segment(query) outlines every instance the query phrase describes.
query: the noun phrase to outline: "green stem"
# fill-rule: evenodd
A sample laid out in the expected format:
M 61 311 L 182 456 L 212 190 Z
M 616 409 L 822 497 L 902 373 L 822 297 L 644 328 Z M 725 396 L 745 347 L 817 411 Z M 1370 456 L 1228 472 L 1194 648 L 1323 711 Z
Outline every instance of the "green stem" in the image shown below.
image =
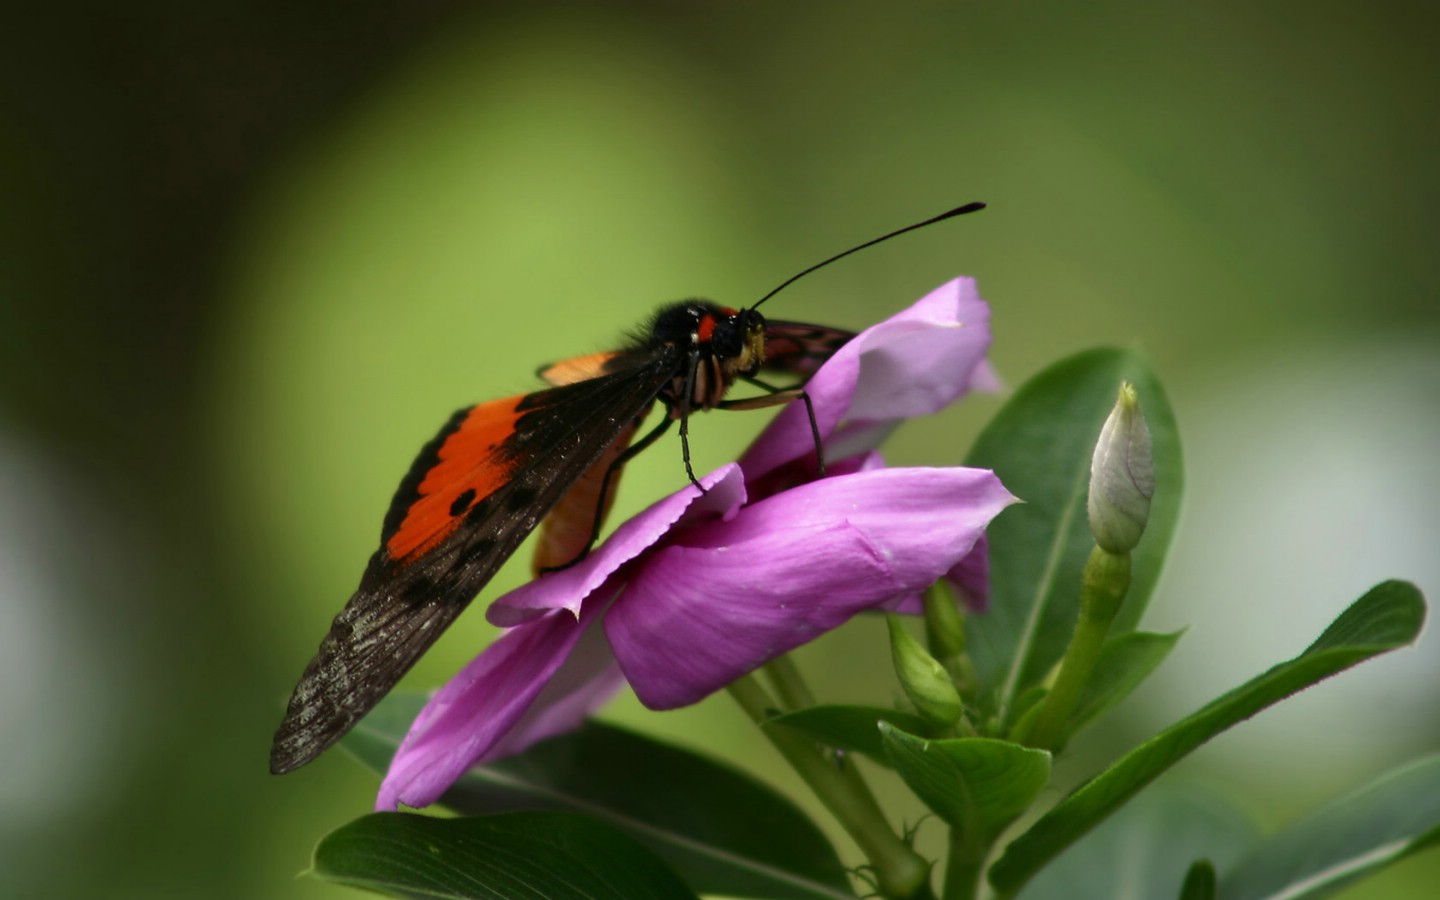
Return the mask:
M 974 900 L 978 895 L 987 848 L 977 848 L 968 840 L 960 827 L 951 827 L 950 838 L 943 891 L 943 900 Z
M 1067 725 L 1076 708 L 1098 660 L 1109 629 L 1120 607 L 1130 582 L 1130 558 L 1128 554 L 1114 555 L 1096 546 L 1087 561 L 1083 576 L 1079 619 L 1053 685 L 1027 733 L 1014 735 L 1017 740 L 1036 748 L 1058 750 L 1063 742 Z
M 784 710 L 793 711 L 807 708 L 815 705 L 815 700 L 809 688 L 791 657 L 783 654 L 768 663 L 761 669 L 767 674 Z
M 878 804 L 853 764 L 837 765 L 833 758 L 820 752 L 815 742 L 796 730 L 778 725 L 764 725 L 777 706 L 768 693 L 753 676 L 743 676 L 728 687 L 729 692 L 787 761 L 856 842 L 874 870 L 880 894 L 887 898 L 932 898 L 928 882 L 930 864 L 890 829 Z

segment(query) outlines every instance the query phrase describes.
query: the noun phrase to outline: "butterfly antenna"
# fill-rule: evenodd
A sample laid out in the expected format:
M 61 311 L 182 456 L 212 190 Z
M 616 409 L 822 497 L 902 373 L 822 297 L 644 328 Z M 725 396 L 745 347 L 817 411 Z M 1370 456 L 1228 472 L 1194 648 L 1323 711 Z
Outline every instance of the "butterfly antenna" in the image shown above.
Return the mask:
M 971 202 L 928 219 L 891 232 L 848 249 L 807 268 L 786 280 L 752 305 L 751 309 L 756 308 L 788 286 L 803 277 L 827 265 L 854 253 L 911 231 L 944 221 L 951 218 L 983 209 L 986 205 L 981 202 Z

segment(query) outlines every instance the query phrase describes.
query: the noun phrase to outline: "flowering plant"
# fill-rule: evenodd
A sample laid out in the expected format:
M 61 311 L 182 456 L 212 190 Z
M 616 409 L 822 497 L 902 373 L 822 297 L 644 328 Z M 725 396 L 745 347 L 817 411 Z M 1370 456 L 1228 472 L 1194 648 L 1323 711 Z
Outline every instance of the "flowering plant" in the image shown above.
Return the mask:
M 392 695 L 344 743 L 363 760 L 385 770 L 374 813 L 331 833 L 316 850 L 316 874 L 398 896 L 493 897 L 855 897 L 1076 896 L 1111 896 L 1115 849 L 1147 826 L 1125 804 L 1187 752 L 1287 695 L 1418 636 L 1425 605 L 1412 585 L 1387 581 L 1358 600 L 1301 655 L 1250 680 L 1127 753 L 1051 804 L 1052 756 L 1158 667 L 1180 636 L 1136 630 L 1174 529 L 1182 480 L 1177 430 L 1160 384 L 1137 354 L 1102 349 L 1064 360 L 1018 389 L 963 462 L 937 452 L 936 468 L 886 468 L 877 445 L 903 419 L 937 411 L 970 390 L 996 387 L 986 360 L 989 312 L 970 279 L 957 279 L 847 343 L 807 381 L 814 426 L 798 403 L 785 409 L 746 454 L 625 521 L 580 564 L 542 577 L 491 604 L 488 618 L 506 632 L 428 701 Z M 1130 880 L 1139 896 L 1306 896 L 1413 851 L 1434 835 L 1440 801 L 1426 799 L 1423 813 L 1376 829 L 1342 829 L 1322 814 L 1244 849 L 1201 831 L 1174 842 Z M 731 694 L 854 842 L 852 867 L 808 815 L 760 781 L 697 753 L 586 719 L 625 682 L 650 709 L 683 707 L 723 688 Z M 893 707 L 816 703 L 788 652 L 865 612 L 887 615 L 899 702 Z M 1380 818 L 1404 796 L 1440 797 L 1440 764 L 1430 760 L 1345 799 L 1350 814 Z M 864 778 L 870 766 L 890 767 L 938 821 L 897 829 Z M 943 870 L 921 844 L 924 831 L 946 831 Z M 445 819 L 392 810 L 437 803 L 461 815 Z M 821 479 L 812 459 L 817 433 L 828 463 Z

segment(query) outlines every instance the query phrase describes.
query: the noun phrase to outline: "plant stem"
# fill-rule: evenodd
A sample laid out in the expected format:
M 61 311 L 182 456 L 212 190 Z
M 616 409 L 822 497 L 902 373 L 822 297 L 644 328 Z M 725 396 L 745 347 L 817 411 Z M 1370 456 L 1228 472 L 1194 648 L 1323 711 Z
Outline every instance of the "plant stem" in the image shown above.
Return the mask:
M 1065 731 L 1098 660 L 1110 626 L 1118 612 L 1130 582 L 1130 558 L 1128 554 L 1114 555 L 1096 546 L 1087 561 L 1083 575 L 1079 618 L 1055 680 L 1027 734 L 1017 734 L 1014 738 L 1032 747 L 1057 751 L 1065 738 Z
M 808 785 L 860 848 L 875 871 L 879 892 L 883 897 L 910 900 L 933 897 L 928 883 L 930 864 L 890 829 L 878 804 L 853 764 L 837 765 L 831 757 L 822 753 L 815 742 L 796 730 L 779 725 L 764 725 L 777 706 L 755 677 L 747 674 L 727 687 L 730 693 L 792 767 Z
M 978 894 L 986 853 L 982 851 L 977 854 L 977 849 L 966 838 L 960 827 L 951 827 L 949 848 L 942 896 L 944 900 L 973 900 Z
M 795 711 L 815 705 L 814 697 L 795 663 L 788 655 L 783 655 L 767 663 L 762 669 L 768 676 L 782 706 L 785 711 Z

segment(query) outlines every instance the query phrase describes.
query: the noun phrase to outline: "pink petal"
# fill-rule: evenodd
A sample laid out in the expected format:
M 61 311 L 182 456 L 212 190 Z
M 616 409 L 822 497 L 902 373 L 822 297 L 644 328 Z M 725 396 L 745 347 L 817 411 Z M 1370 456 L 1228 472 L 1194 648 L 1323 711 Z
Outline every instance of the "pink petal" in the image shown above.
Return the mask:
M 750 505 L 728 522 L 710 523 L 672 534 L 672 543 L 652 554 L 605 617 L 605 630 L 623 671 L 640 699 L 651 708 L 669 708 L 694 702 L 754 668 L 846 621 L 857 613 L 917 593 L 954 566 L 973 548 L 987 522 L 1014 499 L 989 471 L 968 469 L 890 469 L 827 478 Z
M 878 610 L 908 615 L 921 615 L 924 611 L 924 595 L 920 593 L 913 593 L 887 602 L 878 607 Z
M 864 357 L 864 371 L 846 418 L 868 421 L 883 421 L 929 414 L 940 410 L 968 391 L 991 343 L 988 306 L 980 299 L 974 279 L 957 278 L 936 289 L 911 307 L 868 331 Z
M 528 744 L 574 725 L 618 685 L 613 660 L 600 642 L 586 654 L 571 654 L 603 606 L 595 604 L 579 619 L 561 609 L 506 632 L 442 688 L 423 709 L 395 755 L 377 797 L 376 810 L 394 809 L 400 802 L 415 808 L 431 804 L 473 764 L 523 749 Z
M 972 612 L 985 612 L 989 607 L 989 574 L 988 537 L 984 534 L 971 551 L 945 577 L 957 591 L 965 608 Z
M 937 411 L 977 384 L 990 385 L 995 380 L 984 360 L 990 341 L 988 306 L 980 299 L 973 279 L 959 278 L 946 283 L 901 313 L 866 330 L 842 348 L 806 383 L 822 438 L 830 438 L 842 420 L 882 423 Z M 793 403 L 784 410 L 740 461 L 748 476 L 753 479 L 813 451 L 814 437 L 802 403 Z M 870 430 L 865 441 L 847 443 L 839 455 L 849 455 L 877 445 L 886 432 L 883 428 Z
M 959 602 L 970 612 L 983 613 L 989 609 L 989 581 L 988 534 L 982 534 L 972 550 L 953 568 L 943 576 L 958 595 Z M 914 594 L 884 607 L 887 611 L 905 614 L 919 615 L 924 613 L 924 594 Z
M 593 624 L 583 630 L 580 640 L 559 670 L 552 676 L 525 713 L 499 742 L 477 759 L 477 763 L 492 761 L 516 754 L 543 740 L 578 728 L 584 720 L 611 699 L 624 683 L 623 676 L 601 628 Z
M 619 526 L 611 537 L 574 566 L 544 575 L 495 600 L 487 611 L 487 618 L 493 624 L 503 627 L 518 625 L 554 609 L 565 609 L 578 616 L 586 598 L 596 591 L 624 565 L 642 554 L 680 522 L 714 516 L 731 517 L 745 501 L 746 493 L 741 470 L 734 464 L 728 464 L 699 479 L 708 492 L 702 495 L 692 484 L 664 498 Z
M 819 476 L 813 455 L 789 462 L 757 479 L 747 479 L 746 490 L 752 503 L 798 486 L 818 480 Z M 885 468 L 883 456 L 877 450 L 862 450 L 857 455 L 837 456 L 831 459 L 827 454 L 826 471 L 828 477 Z

